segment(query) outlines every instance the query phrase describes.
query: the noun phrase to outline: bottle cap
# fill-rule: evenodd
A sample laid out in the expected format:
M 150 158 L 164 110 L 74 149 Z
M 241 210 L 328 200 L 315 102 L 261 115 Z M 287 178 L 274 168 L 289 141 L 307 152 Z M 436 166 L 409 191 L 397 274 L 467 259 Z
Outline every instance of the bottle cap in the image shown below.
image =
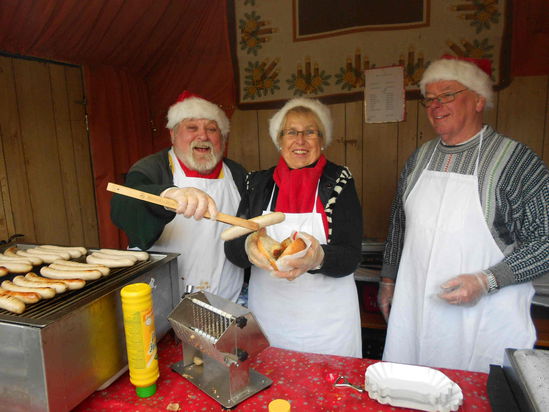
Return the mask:
M 268 408 L 269 412 L 290 412 L 291 408 L 291 404 L 286 400 L 282 399 L 275 399 L 269 403 Z
M 136 393 L 139 397 L 144 398 L 149 397 L 155 394 L 157 389 L 157 387 L 156 383 L 146 387 L 136 387 Z

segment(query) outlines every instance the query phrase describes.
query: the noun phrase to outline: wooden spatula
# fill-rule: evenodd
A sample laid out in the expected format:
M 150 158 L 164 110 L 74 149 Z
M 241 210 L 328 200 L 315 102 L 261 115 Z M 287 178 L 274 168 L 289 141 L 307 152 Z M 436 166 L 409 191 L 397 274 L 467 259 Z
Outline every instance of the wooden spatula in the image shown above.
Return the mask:
M 113 183 L 108 183 L 107 190 L 118 194 L 142 200 L 151 203 L 157 204 L 174 210 L 178 208 L 178 203 L 175 199 L 165 198 L 145 192 L 134 189 Z M 260 228 L 259 224 L 255 222 L 219 212 L 218 212 L 215 220 L 229 224 L 246 228 L 255 231 Z M 207 211 L 203 216 L 210 219 L 210 215 Z

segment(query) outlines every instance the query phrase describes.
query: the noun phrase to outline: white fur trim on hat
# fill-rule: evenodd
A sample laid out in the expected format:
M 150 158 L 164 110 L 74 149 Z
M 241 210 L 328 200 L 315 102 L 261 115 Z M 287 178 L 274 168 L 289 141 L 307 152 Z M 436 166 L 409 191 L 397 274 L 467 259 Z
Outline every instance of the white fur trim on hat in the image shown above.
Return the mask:
M 425 88 L 427 84 L 444 80 L 452 80 L 457 81 L 485 98 L 487 107 L 493 107 L 493 82 L 486 72 L 473 63 L 461 60 L 453 59 L 442 59 L 432 62 L 426 69 L 420 82 L 421 93 L 425 96 Z
M 283 126 L 282 122 L 283 122 L 288 111 L 293 108 L 300 106 L 308 108 L 314 112 L 322 123 L 325 130 L 325 134 L 323 137 L 324 147 L 328 147 L 332 140 L 332 123 L 331 114 L 329 108 L 318 100 L 305 98 L 296 98 L 289 101 L 270 119 L 269 126 L 269 133 L 275 145 L 278 146 L 278 137 Z
M 204 99 L 197 97 L 189 97 L 184 100 L 174 104 L 169 108 L 167 116 L 168 121 L 166 126 L 168 129 L 172 129 L 180 122 L 185 119 L 206 119 L 216 121 L 222 135 L 226 137 L 230 129 L 230 122 L 223 110 L 216 105 Z

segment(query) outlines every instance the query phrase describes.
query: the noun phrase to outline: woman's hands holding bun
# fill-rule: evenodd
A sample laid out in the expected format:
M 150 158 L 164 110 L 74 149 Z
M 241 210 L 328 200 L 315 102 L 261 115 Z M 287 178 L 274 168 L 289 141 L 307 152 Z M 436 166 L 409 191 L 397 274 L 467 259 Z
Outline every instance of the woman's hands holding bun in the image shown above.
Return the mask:
M 256 266 L 262 269 L 269 271 L 273 270 L 271 262 L 273 261 L 272 258 L 263 251 L 260 251 L 258 243 L 260 236 L 266 236 L 264 228 L 259 231 L 253 232 L 246 238 L 245 245 L 245 250 L 251 263 Z M 267 236 L 267 238 L 275 242 L 274 239 Z
M 272 272 L 274 276 L 291 280 L 293 280 L 304 273 L 310 270 L 318 269 L 321 265 L 324 259 L 324 252 L 318 240 L 314 237 L 304 232 L 299 232 L 303 237 L 310 241 L 311 245 L 307 250 L 304 256 L 295 258 L 288 257 L 283 262 L 292 269 L 285 271 L 280 271 L 276 260 L 293 255 L 306 248 L 305 242 L 300 237 L 288 238 L 280 243 L 266 234 L 264 227 L 258 231 L 251 234 L 247 237 L 245 244 L 245 250 L 251 263 L 260 268 Z
M 275 270 L 273 274 L 278 277 L 287 279 L 291 281 L 303 274 L 311 270 L 319 269 L 324 261 L 324 251 L 319 242 L 316 238 L 304 232 L 299 233 L 309 240 L 310 240 L 311 244 L 305 255 L 302 257 L 292 259 L 288 259 L 284 262 L 293 269 L 284 272 Z

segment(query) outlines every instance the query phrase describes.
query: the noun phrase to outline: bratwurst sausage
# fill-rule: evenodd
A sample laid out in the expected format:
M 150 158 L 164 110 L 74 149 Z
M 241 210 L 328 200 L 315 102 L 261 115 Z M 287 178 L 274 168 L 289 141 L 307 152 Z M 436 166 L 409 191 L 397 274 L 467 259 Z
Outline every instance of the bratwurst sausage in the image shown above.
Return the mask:
M 26 307 L 25 303 L 18 299 L 12 296 L 8 295 L 0 294 L 0 308 L 1 308 L 14 313 L 19 314 L 23 313 Z
M 125 267 L 132 266 L 135 262 L 133 259 L 119 258 L 114 257 L 109 259 L 110 258 L 102 258 L 96 256 L 92 253 L 86 257 L 86 261 L 91 264 L 100 264 L 106 266 L 110 268 Z
M 68 252 L 56 251 L 44 249 L 40 249 L 39 247 L 32 248 L 26 249 L 26 252 L 35 255 L 39 256 L 45 263 L 50 263 L 56 259 L 60 259 L 69 260 L 71 257 Z
M 149 255 L 147 252 L 141 251 L 127 250 L 105 249 L 100 249 L 99 252 L 102 253 L 119 256 L 125 257 L 129 256 L 133 256 L 137 258 L 137 260 L 141 261 L 145 261 L 149 259 Z
M 38 293 L 32 292 L 15 292 L 0 288 L 0 295 L 5 295 L 14 297 L 20 300 L 25 303 L 34 303 L 38 302 L 41 298 L 41 297 Z
M 251 221 L 258 223 L 260 227 L 264 227 L 280 223 L 285 220 L 285 215 L 281 212 L 274 212 L 265 215 L 259 216 L 249 219 Z M 234 239 L 249 233 L 253 232 L 253 230 L 237 226 L 234 226 L 227 229 L 221 233 L 221 239 L 225 241 Z
M 2 281 L 1 287 L 9 291 L 20 292 L 34 292 L 39 294 L 42 298 L 47 299 L 52 298 L 56 295 L 56 291 L 52 288 L 46 287 L 31 287 L 19 286 L 8 280 Z
M 13 278 L 13 284 L 24 287 L 43 287 L 44 285 L 43 283 L 32 281 L 27 278 L 28 274 L 24 276 L 17 276 Z M 49 283 L 47 287 L 54 289 L 58 293 L 62 293 L 69 289 L 67 285 L 59 281 L 55 283 Z
M 4 267 L 11 273 L 26 273 L 32 270 L 32 264 L 28 263 L 21 262 L 2 260 L 0 260 L 0 266 Z
M 7 249 L 6 249 L 3 256 L 19 258 L 24 258 L 28 260 L 33 265 L 40 265 L 43 263 L 42 259 L 41 259 L 37 256 L 29 254 L 17 254 L 18 250 L 17 247 L 11 247 Z
M 51 285 L 59 285 L 60 283 L 64 284 L 65 288 L 72 290 L 80 289 L 84 287 L 86 283 L 85 280 L 76 278 L 66 279 L 61 279 L 57 280 L 46 278 L 39 276 L 34 273 L 31 272 L 25 275 L 25 277 L 27 280 L 40 285 L 44 285 L 44 287 L 54 287 Z
M 47 278 L 60 280 L 65 279 L 71 279 L 76 278 L 86 280 L 92 280 L 99 279 L 102 275 L 100 271 L 96 270 L 82 270 L 66 271 L 62 270 L 54 269 L 48 266 L 45 266 L 40 269 L 40 274 Z
M 78 268 L 81 270 L 85 270 L 89 269 L 98 270 L 105 276 L 106 276 L 110 273 L 110 269 L 104 265 L 96 264 L 92 264 L 84 262 L 80 262 L 60 260 L 55 260 L 50 266 L 54 265 L 58 265 L 71 268 L 71 269 Z
M 87 249 L 82 247 L 57 246 L 55 245 L 39 245 L 38 249 L 47 251 L 60 252 L 64 252 L 69 253 L 70 257 L 73 258 L 78 258 L 87 253 Z
M 99 251 L 95 251 L 90 255 L 101 259 L 112 260 L 112 259 L 121 260 L 130 260 L 135 264 L 138 260 L 137 256 L 127 255 L 125 256 L 106 253 L 101 252 Z

